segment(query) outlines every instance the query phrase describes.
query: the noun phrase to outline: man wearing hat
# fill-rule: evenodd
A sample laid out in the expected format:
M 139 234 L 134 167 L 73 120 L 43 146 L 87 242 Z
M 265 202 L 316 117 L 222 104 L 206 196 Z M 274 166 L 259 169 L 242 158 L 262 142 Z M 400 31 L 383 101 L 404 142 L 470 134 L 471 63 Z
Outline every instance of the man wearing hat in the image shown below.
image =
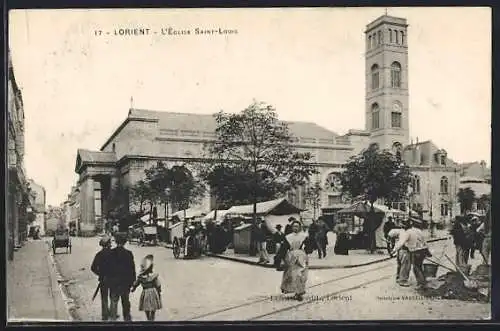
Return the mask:
M 109 304 L 110 291 L 109 286 L 109 280 L 110 270 L 109 270 L 111 255 L 111 238 L 107 236 L 100 239 L 99 244 L 102 248 L 95 256 L 91 266 L 91 271 L 97 275 L 99 283 L 98 288 L 100 291 L 101 296 L 102 316 L 102 321 L 108 320 L 110 311 Z M 97 289 L 96 292 L 97 295 Z
M 397 239 L 397 243 L 394 244 L 391 252 L 391 256 L 394 256 L 396 253 L 397 265 L 396 278 L 396 282 L 402 286 L 406 286 L 408 283 L 409 275 L 411 268 L 410 254 L 408 248 L 404 244 L 408 238 L 407 232 L 405 231 L 411 227 L 409 221 L 403 221 L 402 224 L 404 228 L 394 228 L 388 231 L 387 236 L 388 240 L 393 240 Z
M 131 287 L 136 279 L 136 275 L 134 259 L 132 252 L 124 248 L 124 246 L 127 241 L 127 234 L 125 233 L 119 232 L 115 234 L 115 240 L 117 245 L 118 246 L 111 250 L 110 282 L 109 283 L 111 300 L 110 311 L 110 316 L 115 321 L 117 317 L 118 301 L 121 300 L 122 305 L 123 317 L 125 321 L 131 321 L 129 296 Z
M 416 219 L 411 219 L 411 224 L 405 232 L 406 234 L 402 236 L 402 240 L 399 240 L 392 253 L 395 254 L 402 244 L 407 247 L 409 252 L 414 274 L 417 281 L 417 288 L 423 288 L 426 284 L 426 279 L 423 270 L 423 262 L 426 257 L 430 257 L 431 255 L 429 251 L 428 246 L 423 233 L 418 227 L 421 223 L 421 221 Z M 400 278 L 399 285 L 404 286 L 409 286 L 409 284 Z

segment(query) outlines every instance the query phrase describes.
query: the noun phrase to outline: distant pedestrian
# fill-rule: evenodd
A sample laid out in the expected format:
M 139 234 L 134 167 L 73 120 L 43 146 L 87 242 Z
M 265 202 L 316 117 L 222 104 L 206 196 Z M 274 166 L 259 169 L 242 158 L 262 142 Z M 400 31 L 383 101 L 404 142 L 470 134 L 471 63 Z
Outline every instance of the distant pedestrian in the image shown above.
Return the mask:
M 115 234 L 115 239 L 117 246 L 111 251 L 110 276 L 110 293 L 111 297 L 110 316 L 116 321 L 118 301 L 121 300 L 123 313 L 123 317 L 125 321 L 131 321 L 129 296 L 131 287 L 136 279 L 136 275 L 134 259 L 132 252 L 124 248 L 127 241 L 126 233 L 121 233 L 119 232 Z
M 110 289 L 109 278 L 110 274 L 111 252 L 111 238 L 106 236 L 100 240 L 99 244 L 102 248 L 95 256 L 93 261 L 91 265 L 91 271 L 98 276 L 99 285 L 98 286 L 101 296 L 101 310 L 102 320 L 105 321 L 109 319 L 110 315 L 110 305 L 109 307 L 110 299 Z
M 297 220 L 295 219 L 297 218 L 291 217 L 288 219 L 288 223 L 285 227 L 284 234 L 285 236 L 293 232 L 292 225 L 293 222 Z
M 475 216 L 471 218 L 471 223 L 470 227 L 472 232 L 471 238 L 472 236 L 473 241 L 472 246 L 470 250 L 470 259 L 474 259 L 475 255 L 475 251 L 477 250 L 481 251 L 482 243 L 484 239 L 482 232 L 476 230 L 480 227 L 480 226 L 482 222 L 480 221 L 479 217 Z
M 255 230 L 255 242 L 256 240 L 259 256 L 258 264 L 262 263 L 266 264 L 270 262 L 269 257 L 267 250 L 267 241 L 266 234 L 267 234 L 265 222 L 261 219 L 257 219 L 257 226 Z
M 348 231 L 348 227 L 347 223 L 343 222 L 341 222 L 334 227 L 334 231 L 336 234 L 336 239 L 334 249 L 334 253 L 337 255 L 348 255 L 349 253 L 349 243 L 350 237 Z
M 490 264 L 489 259 L 490 259 L 491 247 L 491 210 L 488 206 L 486 215 L 483 222 L 476 231 L 482 234 L 483 238 L 481 249 L 480 251 L 485 260 L 484 263 L 486 264 Z
M 316 230 L 314 234 L 314 238 L 318 251 L 318 255 L 319 259 L 324 258 L 325 258 L 327 254 L 326 252 L 326 248 L 328 244 L 327 233 L 328 233 L 328 229 L 322 217 L 315 221 L 316 229 Z
M 132 293 L 140 284 L 143 289 L 139 301 L 139 311 L 144 311 L 148 321 L 154 321 L 156 311 L 162 308 L 161 295 L 161 285 L 158 274 L 153 272 L 153 255 L 147 255 L 143 260 L 141 264 L 141 271 L 131 289 Z
M 282 230 L 281 231 L 282 227 L 279 223 L 275 228 L 276 230 L 273 234 L 273 241 L 275 245 L 275 250 L 276 254 L 278 252 L 283 241 L 285 239 L 284 234 Z
M 386 240 L 387 248 L 389 253 L 391 252 L 393 248 L 395 243 L 393 239 L 395 238 L 390 238 L 388 235 L 391 230 L 397 228 L 396 225 L 391 216 L 389 216 L 383 227 L 383 231 L 385 240 Z
M 468 263 L 471 249 L 474 243 L 473 241 L 474 233 L 471 228 L 466 217 L 457 217 L 457 218 L 451 231 L 451 235 L 453 236 L 454 243 L 456 250 L 456 261 L 457 266 L 461 267 L 465 267 Z

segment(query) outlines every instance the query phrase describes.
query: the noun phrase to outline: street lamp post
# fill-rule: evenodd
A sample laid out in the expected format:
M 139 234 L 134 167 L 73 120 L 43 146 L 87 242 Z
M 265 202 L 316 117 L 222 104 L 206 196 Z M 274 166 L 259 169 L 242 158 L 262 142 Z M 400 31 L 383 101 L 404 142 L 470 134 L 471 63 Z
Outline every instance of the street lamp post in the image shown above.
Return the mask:
M 165 203 L 165 228 L 168 229 L 168 218 L 169 210 L 168 203 L 169 205 L 170 188 L 168 187 L 166 188 L 165 189 L 165 194 L 166 198 Z

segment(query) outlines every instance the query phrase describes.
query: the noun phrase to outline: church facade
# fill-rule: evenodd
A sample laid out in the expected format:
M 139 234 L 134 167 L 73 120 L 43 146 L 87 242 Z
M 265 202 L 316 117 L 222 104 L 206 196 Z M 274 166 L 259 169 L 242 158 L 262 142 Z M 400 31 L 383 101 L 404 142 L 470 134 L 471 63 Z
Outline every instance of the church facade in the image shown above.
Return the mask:
M 401 201 L 433 215 L 433 219 L 445 222 L 450 220 L 457 211 L 456 193 L 458 189 L 460 173 L 459 165 L 448 157 L 447 153 L 430 142 L 411 142 L 409 130 L 409 106 L 407 24 L 405 19 L 384 15 L 366 26 L 366 91 L 365 130 L 350 130 L 344 135 L 339 135 L 314 123 L 306 122 L 288 122 L 291 133 L 296 137 L 295 147 L 298 151 L 311 153 L 319 174 L 311 181 L 319 181 L 324 187 L 321 200 L 322 209 L 325 213 L 346 206 L 341 197 L 338 177 L 350 156 L 359 153 L 371 143 L 377 143 L 380 148 L 389 149 L 399 154 L 410 166 L 414 177 L 410 201 Z M 212 115 L 167 112 L 135 109 L 130 109 L 126 118 L 98 151 L 78 150 L 75 170 L 79 175 L 79 180 L 71 195 L 72 203 L 77 203 L 81 230 L 92 231 L 100 226 L 100 221 L 108 209 L 108 200 L 112 186 L 119 182 L 129 187 L 144 177 L 144 170 L 160 160 L 171 166 L 175 164 L 191 164 L 203 161 L 203 145 L 215 138 L 216 121 Z M 307 208 L 304 197 L 304 187 L 287 194 L 291 202 L 302 208 Z M 209 212 L 213 207 L 208 193 L 199 207 Z M 162 217 L 163 208 L 158 208 L 158 216 Z

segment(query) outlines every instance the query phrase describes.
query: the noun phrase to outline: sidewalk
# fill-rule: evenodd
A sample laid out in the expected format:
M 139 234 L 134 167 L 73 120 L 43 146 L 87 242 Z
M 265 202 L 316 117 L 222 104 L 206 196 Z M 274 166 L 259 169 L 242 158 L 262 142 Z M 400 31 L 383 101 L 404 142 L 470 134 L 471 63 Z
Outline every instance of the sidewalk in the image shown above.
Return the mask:
M 67 321 L 71 320 L 59 288 L 55 274 L 49 258 L 48 248 L 44 240 L 37 240 L 35 241 L 29 241 L 15 253 L 13 261 L 7 261 L 7 299 L 8 307 L 7 318 L 9 322 L 30 321 Z
M 352 268 L 369 265 L 386 261 L 391 259 L 386 250 L 380 250 L 373 254 L 368 253 L 367 250 L 362 249 L 356 250 L 350 250 L 347 256 L 334 254 L 335 235 L 329 232 L 329 243 L 332 243 L 327 248 L 327 257 L 323 259 L 319 259 L 316 251 L 309 255 L 309 269 L 313 270 L 326 269 L 339 269 Z M 270 264 L 257 264 L 258 256 L 250 256 L 247 254 L 235 254 L 233 249 L 229 249 L 221 254 L 207 254 L 210 256 L 247 264 L 268 268 L 275 268 L 272 264 L 274 255 L 270 253 Z M 426 233 L 428 242 L 433 242 L 447 239 L 448 237 L 447 231 L 443 230 L 436 230 L 434 234 L 434 238 L 430 238 L 430 234 Z

